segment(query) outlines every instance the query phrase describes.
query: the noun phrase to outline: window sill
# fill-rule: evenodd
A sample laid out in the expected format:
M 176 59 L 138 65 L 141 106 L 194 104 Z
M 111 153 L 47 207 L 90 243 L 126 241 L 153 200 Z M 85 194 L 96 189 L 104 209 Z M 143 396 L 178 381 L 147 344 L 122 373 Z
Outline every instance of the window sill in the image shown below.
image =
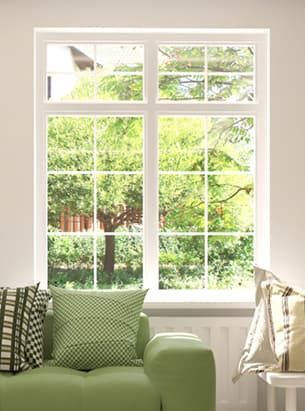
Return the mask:
M 170 291 L 163 290 L 155 294 L 149 292 L 144 303 L 144 309 L 150 310 L 151 309 L 160 309 L 164 310 L 169 309 L 189 310 L 196 309 L 254 309 L 255 305 L 254 290 L 203 290 L 197 291 L 193 290 L 181 291 L 176 290 Z

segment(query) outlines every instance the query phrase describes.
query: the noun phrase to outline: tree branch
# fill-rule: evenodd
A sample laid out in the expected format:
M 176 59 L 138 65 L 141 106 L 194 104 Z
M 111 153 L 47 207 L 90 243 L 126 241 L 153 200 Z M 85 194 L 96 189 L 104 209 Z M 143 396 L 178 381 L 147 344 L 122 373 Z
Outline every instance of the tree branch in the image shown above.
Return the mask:
M 209 204 L 224 203 L 230 200 L 236 196 L 236 195 L 242 191 L 246 191 L 247 194 L 250 194 L 253 189 L 253 188 L 249 186 L 244 186 L 246 187 L 238 187 L 238 189 L 233 193 L 227 197 L 223 199 L 220 200 L 210 201 Z

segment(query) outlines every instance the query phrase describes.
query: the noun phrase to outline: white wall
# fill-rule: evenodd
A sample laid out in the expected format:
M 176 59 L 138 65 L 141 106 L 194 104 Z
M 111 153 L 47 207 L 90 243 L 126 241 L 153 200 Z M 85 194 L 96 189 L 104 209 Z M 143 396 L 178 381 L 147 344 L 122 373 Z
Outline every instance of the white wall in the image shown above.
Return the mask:
M 220 27 L 271 28 L 271 267 L 279 276 L 305 286 L 305 278 L 303 274 L 305 247 L 305 138 L 304 127 L 305 61 L 304 43 L 305 39 L 305 0 L 149 0 L 98 0 L 0 0 L 0 202 L 0 284 L 12 285 L 31 282 L 33 275 L 33 27 L 69 26 L 174 27 Z
M 33 27 L 95 26 L 100 27 L 162 27 L 271 28 L 271 268 L 281 277 L 305 287 L 304 263 L 305 249 L 305 128 L 304 124 L 305 68 L 305 0 L 16 0 L 0 0 L 0 285 L 13 285 L 32 282 L 33 276 Z

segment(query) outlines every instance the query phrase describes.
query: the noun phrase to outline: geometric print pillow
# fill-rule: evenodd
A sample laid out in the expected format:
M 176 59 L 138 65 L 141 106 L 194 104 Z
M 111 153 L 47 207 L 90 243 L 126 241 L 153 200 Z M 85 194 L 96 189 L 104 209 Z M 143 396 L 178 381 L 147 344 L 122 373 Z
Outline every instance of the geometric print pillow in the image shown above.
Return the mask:
M 137 356 L 136 347 L 141 311 L 147 290 L 121 290 L 95 291 L 61 289 L 51 286 L 50 288 L 53 299 L 54 322 L 53 357 L 55 365 L 80 370 L 89 370 L 111 366 L 139 366 L 142 362 Z
M 26 347 L 32 311 L 35 303 L 38 285 L 20 288 L 4 288 L 0 289 L 0 371 L 20 372 L 19 371 L 31 368 L 27 360 Z
M 50 295 L 47 290 L 38 290 L 32 312 L 26 347 L 26 356 L 27 362 L 31 368 L 41 367 L 43 363 L 43 325 L 48 306 Z

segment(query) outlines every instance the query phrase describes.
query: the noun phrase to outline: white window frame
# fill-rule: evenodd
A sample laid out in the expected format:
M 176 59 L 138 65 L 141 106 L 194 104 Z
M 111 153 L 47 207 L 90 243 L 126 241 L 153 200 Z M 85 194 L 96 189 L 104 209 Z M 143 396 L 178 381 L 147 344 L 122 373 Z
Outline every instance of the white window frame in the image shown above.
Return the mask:
M 255 228 L 254 237 L 255 263 L 268 268 L 270 255 L 269 190 L 269 30 L 265 29 L 129 29 L 50 29 L 34 28 L 34 135 L 35 159 L 34 184 L 35 190 L 34 197 L 34 280 L 40 282 L 43 287 L 47 287 L 47 144 L 46 140 L 47 126 L 47 116 L 52 115 L 144 115 L 144 167 L 143 218 L 144 222 L 143 243 L 144 256 L 143 275 L 144 286 L 150 289 L 147 301 L 155 307 L 156 302 L 161 306 L 179 307 L 181 303 L 187 302 L 193 307 L 213 304 L 222 307 L 232 306 L 233 300 L 241 307 L 251 307 L 253 303 L 253 293 L 235 290 L 158 290 L 158 155 L 157 116 L 162 115 L 216 115 L 253 116 L 256 124 L 255 197 Z M 93 43 L 102 41 L 145 44 L 144 65 L 144 95 L 146 99 L 140 102 L 47 102 L 45 82 L 46 76 L 46 44 L 51 43 Z M 194 44 L 203 42 L 207 44 L 223 44 L 255 45 L 255 80 L 256 97 L 254 102 L 233 103 L 223 102 L 157 102 L 158 84 L 157 47 L 159 43 L 189 43 Z

